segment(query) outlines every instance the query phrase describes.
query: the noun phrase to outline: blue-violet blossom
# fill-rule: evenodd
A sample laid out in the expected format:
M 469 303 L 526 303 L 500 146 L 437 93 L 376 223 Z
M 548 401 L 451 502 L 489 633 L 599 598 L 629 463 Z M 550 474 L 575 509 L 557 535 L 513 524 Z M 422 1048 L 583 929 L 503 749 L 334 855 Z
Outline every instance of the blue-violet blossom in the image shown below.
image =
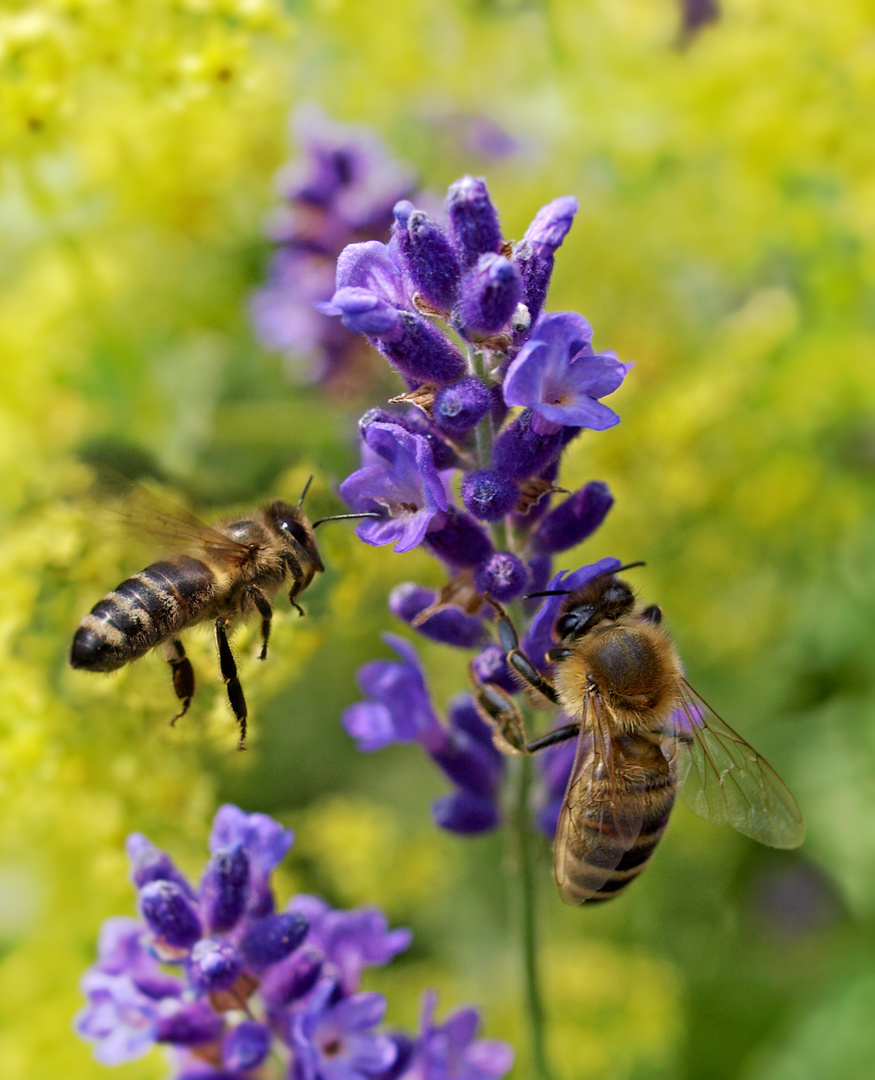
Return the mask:
M 211 857 L 198 888 L 191 884 L 166 855 L 138 833 L 127 842 L 141 918 L 110 918 L 100 932 L 97 961 L 81 980 L 87 1003 L 76 1018 L 76 1031 L 93 1045 L 98 1062 L 110 1066 L 139 1058 L 158 1043 L 172 1051 L 175 1080 L 366 1080 L 391 1071 L 396 1080 L 428 1076 L 429 1045 L 402 1034 L 379 1030 L 387 1002 L 380 994 L 359 991 L 364 969 L 388 963 L 411 943 L 408 929 L 391 929 L 378 909 L 336 911 L 318 897 L 298 895 L 277 912 L 269 878 L 292 844 L 293 834 L 269 817 L 225 805 L 216 814 L 210 839 Z M 511 1067 L 512 1053 L 503 1043 L 474 1043 L 474 1048 L 458 1045 L 463 1058 L 481 1053 L 504 1066 L 484 1076 L 501 1076 Z

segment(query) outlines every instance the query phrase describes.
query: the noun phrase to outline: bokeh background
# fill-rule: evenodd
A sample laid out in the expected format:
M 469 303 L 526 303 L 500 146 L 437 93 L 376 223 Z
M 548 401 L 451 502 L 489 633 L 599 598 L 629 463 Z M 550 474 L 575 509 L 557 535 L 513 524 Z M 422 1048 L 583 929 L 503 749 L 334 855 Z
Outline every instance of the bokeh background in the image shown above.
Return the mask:
M 304 101 L 330 116 L 370 126 L 436 195 L 465 171 L 486 176 L 507 236 L 520 237 L 536 208 L 558 194 L 577 194 L 582 208 L 558 259 L 549 308 L 581 310 L 595 327 L 595 343 L 637 366 L 611 404 L 623 417 L 619 428 L 575 443 L 561 477 L 567 487 L 603 478 L 618 498 L 608 522 L 567 565 L 609 555 L 648 561 L 636 582 L 663 606 L 695 686 L 777 766 L 804 807 L 809 837 L 799 852 L 776 853 L 678 810 L 651 869 L 621 899 L 592 909 L 565 909 L 553 893 L 545 842 L 540 913 L 551 1056 L 561 1080 L 870 1078 L 875 1055 L 875 705 L 872 652 L 875 623 L 875 20 L 867 0 L 822 4 L 725 0 L 721 17 L 690 33 L 672 0 L 446 0 L 442 1 L 264 0 L 7 0 L 0 15 L 0 599 L 0 1076 L 24 1080 L 104 1074 L 70 1028 L 102 919 L 133 910 L 123 838 L 138 829 L 197 872 L 213 811 L 222 800 L 275 815 L 299 834 L 280 889 L 318 891 L 338 905 L 377 903 L 416 934 L 412 950 L 370 981 L 390 998 L 389 1020 L 414 1027 L 421 990 L 438 986 L 444 1010 L 466 1000 L 483 1007 L 487 1034 L 515 1043 L 521 1080 L 528 1062 L 501 835 L 464 841 L 436 831 L 428 807 L 445 785 L 414 746 L 359 756 L 338 723 L 363 661 L 388 654 L 386 593 L 402 579 L 439 585 L 439 568 L 423 556 L 364 547 L 344 525 L 319 534 L 329 570 L 308 595 L 308 618 L 278 617 L 268 664 L 242 663 L 253 719 L 250 752 L 238 755 L 207 632 L 190 635 L 200 694 L 178 730 L 166 727 L 173 701 L 163 660 L 154 655 L 110 678 L 71 672 L 65 657 L 78 618 L 108 589 L 147 560 L 109 528 L 89 494 L 94 460 L 164 480 L 206 515 L 278 495 L 295 498 L 312 471 L 311 513 L 338 512 L 337 484 L 357 463 L 355 419 L 387 389 L 305 385 L 294 362 L 257 344 L 247 307 L 271 260 L 263 217 L 278 202 L 271 178 L 289 156 L 288 117 Z M 464 658 L 436 645 L 422 649 L 439 700 L 465 688 Z M 168 1068 L 160 1051 L 115 1071 L 120 1080 L 158 1080 Z

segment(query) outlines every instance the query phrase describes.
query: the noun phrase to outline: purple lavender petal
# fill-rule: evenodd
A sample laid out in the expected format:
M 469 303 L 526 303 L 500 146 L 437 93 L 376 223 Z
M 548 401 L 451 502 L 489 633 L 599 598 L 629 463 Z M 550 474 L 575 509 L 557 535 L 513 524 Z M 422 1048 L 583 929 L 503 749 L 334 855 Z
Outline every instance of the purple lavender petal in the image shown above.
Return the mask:
M 342 725 L 359 743 L 359 749 L 369 752 L 397 742 L 411 742 L 422 737 L 424 733 L 440 730 L 441 725 L 433 710 L 416 652 L 405 640 L 390 634 L 385 634 L 384 638 L 402 658 L 402 662 L 378 660 L 365 665 L 359 670 L 358 681 L 363 690 L 374 701 L 355 704 L 342 714 Z
M 368 289 L 347 286 L 336 290 L 330 302 L 313 304 L 319 312 L 331 316 L 339 316 L 347 329 L 352 332 L 387 341 L 400 341 L 405 333 L 404 324 L 397 308 Z
M 408 551 L 421 543 L 430 524 L 438 513 L 446 510 L 448 503 L 445 487 L 435 467 L 428 442 L 421 436 L 412 434 L 395 424 L 372 423 L 364 430 L 364 441 L 372 462 L 350 476 L 340 485 L 340 494 L 353 510 L 363 512 L 377 511 L 386 514 L 380 519 L 363 521 L 356 531 L 361 540 L 374 545 L 394 543 L 396 552 Z
M 610 354 L 594 354 L 589 344 L 592 331 L 585 319 L 575 313 L 565 312 L 541 316 L 508 370 L 502 387 L 506 404 L 530 407 L 534 413 L 532 425 L 535 432 L 544 435 L 559 431 L 565 425 L 602 430 L 619 422 L 615 413 L 596 400 L 616 390 L 625 378 L 627 367 Z
M 253 1020 L 245 1020 L 226 1033 L 222 1041 L 222 1062 L 225 1067 L 232 1070 L 246 1070 L 255 1069 L 265 1061 L 269 1053 L 271 1041 L 271 1030 L 265 1025 Z
M 465 835 L 476 835 L 492 830 L 500 824 L 501 815 L 493 799 L 472 794 L 464 790 L 436 799 L 432 806 L 432 814 L 437 825 L 449 831 Z
M 338 257 L 335 286 L 336 292 L 346 288 L 361 289 L 373 294 L 397 309 L 413 310 L 413 306 L 405 284 L 401 268 L 390 246 L 375 240 L 347 245 Z
M 81 985 L 89 1003 L 78 1013 L 74 1023 L 75 1029 L 80 1036 L 95 1043 L 94 1057 L 103 1065 L 116 1065 L 142 1057 L 155 1043 L 158 1019 L 157 1003 L 136 989 L 128 977 L 121 975 L 111 975 L 91 969 L 83 977 Z

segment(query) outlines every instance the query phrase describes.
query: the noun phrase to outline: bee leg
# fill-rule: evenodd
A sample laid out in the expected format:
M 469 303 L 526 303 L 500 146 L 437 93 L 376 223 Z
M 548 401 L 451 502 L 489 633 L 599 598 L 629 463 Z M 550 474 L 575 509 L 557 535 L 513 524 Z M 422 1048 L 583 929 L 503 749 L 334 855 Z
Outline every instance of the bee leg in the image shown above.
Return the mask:
M 262 647 L 258 658 L 262 661 L 266 659 L 269 638 L 273 611 L 270 603 L 265 595 L 255 585 L 249 585 L 246 590 L 262 618 L 261 628 L 262 640 Z
M 225 683 L 230 704 L 240 728 L 240 738 L 238 744 L 238 749 L 245 749 L 245 743 L 247 724 L 247 708 L 241 685 L 238 676 L 237 667 L 228 641 L 225 618 L 218 618 L 215 624 L 216 641 L 218 646 L 221 677 Z
M 182 704 L 180 711 L 170 720 L 171 726 L 186 713 L 190 705 L 195 689 L 195 680 L 194 671 L 180 640 L 172 637 L 164 646 L 165 657 L 171 666 L 174 691 Z
M 497 631 L 500 643 L 505 652 L 508 664 L 530 685 L 537 690 L 552 703 L 559 703 L 555 689 L 540 673 L 530 659 L 521 651 L 518 634 L 513 622 L 499 603 L 488 597 L 486 598 L 497 614 Z
M 298 611 L 299 617 L 305 614 L 304 610 L 296 600 L 296 597 L 302 587 L 304 576 L 304 571 L 298 560 L 292 552 L 286 551 L 284 557 L 287 563 L 289 572 L 293 579 L 293 584 L 289 593 L 289 603 Z
M 527 753 L 534 753 L 553 745 L 578 737 L 580 730 L 580 723 L 572 723 L 563 726 L 552 731 L 541 737 L 530 742 L 526 746 Z
M 662 608 L 658 605 L 651 605 L 643 610 L 641 614 L 641 620 L 655 624 L 659 624 L 662 620 Z
M 493 731 L 493 743 L 502 753 L 513 754 L 526 752 L 526 737 L 523 718 L 513 698 L 502 688 L 489 682 L 481 683 L 471 672 L 474 685 L 474 702 L 477 712 Z

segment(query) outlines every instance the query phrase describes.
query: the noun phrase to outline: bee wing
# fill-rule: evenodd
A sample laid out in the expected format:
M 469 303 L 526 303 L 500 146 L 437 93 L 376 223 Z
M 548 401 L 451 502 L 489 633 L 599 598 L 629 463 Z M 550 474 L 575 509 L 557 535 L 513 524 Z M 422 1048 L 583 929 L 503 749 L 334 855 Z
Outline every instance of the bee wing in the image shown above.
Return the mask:
M 581 730 L 559 817 L 554 844 L 554 877 L 562 899 L 571 904 L 581 903 L 581 892 L 595 892 L 608 881 L 626 853 L 634 846 L 643 825 L 641 802 L 623 797 L 617 787 L 617 767 L 624 751 L 612 737 L 608 706 L 596 694 L 588 693 L 584 697 Z
M 141 543 L 145 540 L 153 549 L 157 547 L 166 554 L 184 551 L 194 555 L 203 554 L 206 550 L 213 559 L 232 563 L 242 560 L 248 553 L 248 549 L 215 527 L 207 524 L 185 508 L 139 483 L 128 480 L 122 502 L 112 511 L 114 518 L 123 531 Z
M 778 848 L 795 848 L 803 842 L 805 831 L 802 815 L 792 794 L 766 760 L 736 732 L 683 680 L 681 686 L 681 706 L 673 713 L 671 733 L 663 747 L 684 800 L 696 814 L 716 824 L 730 824 L 738 831 L 766 845 Z

